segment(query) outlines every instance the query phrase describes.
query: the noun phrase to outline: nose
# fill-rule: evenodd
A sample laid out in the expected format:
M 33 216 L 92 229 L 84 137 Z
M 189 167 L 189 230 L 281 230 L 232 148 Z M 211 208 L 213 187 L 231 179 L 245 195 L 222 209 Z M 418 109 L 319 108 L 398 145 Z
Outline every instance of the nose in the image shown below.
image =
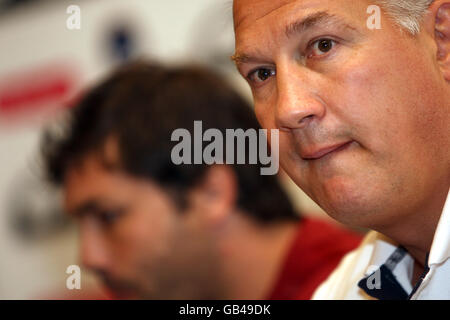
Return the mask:
M 93 222 L 87 222 L 81 223 L 80 230 L 80 251 L 81 259 L 83 266 L 93 271 L 101 272 L 106 270 L 108 265 L 108 259 L 106 250 L 105 241 L 102 236 L 101 231 L 97 229 Z
M 316 89 L 313 84 L 318 82 L 309 72 L 304 70 L 297 66 L 287 66 L 283 68 L 277 68 L 277 103 L 275 113 L 275 121 L 278 128 L 288 130 L 303 128 L 314 121 L 322 118 L 325 114 L 326 109 L 323 101 L 319 96 Z

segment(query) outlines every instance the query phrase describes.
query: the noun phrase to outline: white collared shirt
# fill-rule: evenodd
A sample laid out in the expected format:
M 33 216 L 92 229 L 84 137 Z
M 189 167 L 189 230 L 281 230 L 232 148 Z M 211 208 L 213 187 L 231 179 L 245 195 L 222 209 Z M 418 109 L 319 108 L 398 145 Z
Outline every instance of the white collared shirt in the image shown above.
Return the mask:
M 342 300 L 346 299 L 359 300 L 373 299 L 373 290 L 383 290 L 383 284 L 384 278 L 381 278 L 380 286 L 375 286 L 377 279 L 374 275 L 392 256 L 394 252 L 401 252 L 401 248 L 390 239 L 377 232 L 372 231 L 365 238 L 359 247 L 345 256 L 339 265 L 326 281 L 320 285 L 313 295 L 314 300 Z M 435 233 L 431 249 L 428 258 L 428 265 L 429 269 L 424 278 L 421 279 L 417 288 L 413 288 L 411 284 L 413 275 L 414 260 L 408 253 L 401 255 L 399 260 L 389 264 L 394 278 L 412 300 L 426 300 L 431 299 L 442 300 L 450 299 L 450 191 L 448 196 Z M 370 290 L 364 290 L 357 284 L 367 281 Z

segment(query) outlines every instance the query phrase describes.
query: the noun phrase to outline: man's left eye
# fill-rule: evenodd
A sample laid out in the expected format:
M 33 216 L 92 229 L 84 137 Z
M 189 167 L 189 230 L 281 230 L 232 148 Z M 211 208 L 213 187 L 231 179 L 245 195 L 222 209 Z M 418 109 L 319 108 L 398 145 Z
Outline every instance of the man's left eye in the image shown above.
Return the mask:
M 312 53 L 307 56 L 320 56 L 325 54 L 329 52 L 336 44 L 335 40 L 329 39 L 319 39 L 312 44 Z
M 124 213 L 121 211 L 111 211 L 107 210 L 109 211 L 104 211 L 99 214 L 99 218 L 103 225 L 110 225 L 117 221 L 122 215 Z
M 272 70 L 268 68 L 260 68 L 250 72 L 247 78 L 251 83 L 259 84 L 264 82 L 276 74 L 275 70 Z

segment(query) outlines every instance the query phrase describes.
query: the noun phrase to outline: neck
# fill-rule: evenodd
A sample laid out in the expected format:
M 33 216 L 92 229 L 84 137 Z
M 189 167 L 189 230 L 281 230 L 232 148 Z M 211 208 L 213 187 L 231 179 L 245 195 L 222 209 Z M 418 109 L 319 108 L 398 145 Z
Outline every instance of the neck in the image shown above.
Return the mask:
M 398 243 L 404 246 L 416 261 L 416 269 L 423 269 L 427 255 L 430 251 L 435 233 L 448 193 L 448 188 L 447 188 L 433 194 L 433 198 L 427 198 L 427 205 L 419 206 L 415 207 L 414 210 L 410 210 L 413 214 L 408 215 L 408 219 L 403 219 L 397 224 L 378 230 L 382 233 L 386 235 Z
M 227 285 L 227 295 L 226 299 L 244 299 L 249 300 L 262 299 L 266 299 L 275 282 L 282 264 L 298 227 L 297 223 L 291 223 L 270 224 L 267 226 L 263 226 L 256 223 L 247 218 L 242 214 L 233 214 L 227 223 L 228 224 L 220 245 L 222 261 L 223 271 Z

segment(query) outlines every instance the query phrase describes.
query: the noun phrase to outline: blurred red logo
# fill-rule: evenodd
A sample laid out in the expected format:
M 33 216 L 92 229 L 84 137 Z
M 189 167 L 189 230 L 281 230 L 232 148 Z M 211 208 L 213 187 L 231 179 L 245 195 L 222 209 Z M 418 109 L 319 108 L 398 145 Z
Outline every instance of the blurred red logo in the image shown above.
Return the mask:
M 45 108 L 66 107 L 70 105 L 70 101 L 74 96 L 76 81 L 75 73 L 65 66 L 59 65 L 51 65 L 53 66 L 41 67 L 37 69 L 10 75 L 0 78 L 0 114 L 13 116 L 13 115 L 33 112 L 39 109 Z

